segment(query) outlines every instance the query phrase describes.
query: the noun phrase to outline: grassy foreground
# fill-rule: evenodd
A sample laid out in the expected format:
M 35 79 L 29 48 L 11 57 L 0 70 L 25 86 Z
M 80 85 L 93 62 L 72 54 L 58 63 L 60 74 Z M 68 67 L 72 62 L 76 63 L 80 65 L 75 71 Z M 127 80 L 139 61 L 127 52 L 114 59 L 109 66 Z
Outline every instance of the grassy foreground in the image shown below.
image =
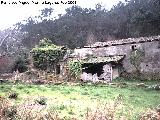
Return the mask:
M 41 97 L 46 98 L 45 101 L 46 102 L 45 109 L 52 110 L 56 110 L 60 118 L 69 119 L 74 118 L 82 120 L 85 118 L 87 111 L 96 109 L 98 107 L 100 108 L 105 106 L 105 105 L 109 103 L 110 105 L 113 101 L 117 101 L 117 100 L 121 102 L 120 109 L 116 112 L 117 120 L 120 119 L 119 116 L 125 116 L 126 119 L 135 120 L 137 120 L 140 114 L 150 108 L 156 108 L 159 104 L 160 106 L 160 91 L 153 90 L 149 90 L 145 88 L 135 86 L 136 82 L 126 82 L 128 86 L 124 86 L 120 84 L 118 85 L 95 85 L 91 84 L 75 85 L 70 84 L 58 85 L 44 85 L 10 84 L 12 83 L 6 84 L 0 84 L 0 96 L 3 96 L 8 97 L 8 96 L 11 92 L 15 92 L 18 93 L 18 97 L 15 99 L 10 99 L 11 102 L 15 105 L 19 105 L 25 103 L 26 101 L 33 102 L 34 102 Z M 156 84 L 153 82 L 149 83 L 147 84 Z

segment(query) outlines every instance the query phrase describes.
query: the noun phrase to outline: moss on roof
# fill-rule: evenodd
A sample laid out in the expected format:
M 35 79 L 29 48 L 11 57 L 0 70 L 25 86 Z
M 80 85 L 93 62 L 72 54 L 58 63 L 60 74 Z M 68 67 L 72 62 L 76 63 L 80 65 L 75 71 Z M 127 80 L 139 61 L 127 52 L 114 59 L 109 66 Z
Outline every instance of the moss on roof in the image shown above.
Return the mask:
M 160 35 L 158 36 L 144 37 L 134 38 L 130 38 L 126 39 L 116 40 L 104 42 L 96 42 L 95 44 L 87 46 L 84 47 L 88 48 L 100 47 L 111 46 L 115 45 L 130 44 L 136 43 L 149 42 L 156 41 L 160 41 Z
M 125 57 L 121 55 L 122 56 L 115 56 L 101 57 L 92 57 L 84 59 L 79 60 L 83 63 L 96 63 L 109 62 L 113 62 L 111 61 L 116 62 L 117 62 Z

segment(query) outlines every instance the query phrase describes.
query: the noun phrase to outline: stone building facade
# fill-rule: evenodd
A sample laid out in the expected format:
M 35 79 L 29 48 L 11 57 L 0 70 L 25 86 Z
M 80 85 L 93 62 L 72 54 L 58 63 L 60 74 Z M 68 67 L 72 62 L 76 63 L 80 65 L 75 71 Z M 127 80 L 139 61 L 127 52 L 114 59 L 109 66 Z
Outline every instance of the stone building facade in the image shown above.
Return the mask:
M 124 71 L 128 73 L 132 73 L 135 72 L 136 69 L 130 61 L 131 52 L 135 50 L 143 50 L 144 52 L 144 59 L 141 63 L 139 67 L 141 73 L 154 74 L 160 75 L 160 36 L 151 36 L 153 37 L 148 37 L 132 38 L 117 40 L 105 42 L 96 42 L 95 44 L 88 46 L 83 47 L 85 48 L 75 49 L 74 51 L 74 55 L 76 58 L 83 59 L 89 59 L 97 57 L 102 57 L 107 58 L 105 57 L 123 56 L 123 60 L 122 58 L 117 61 L 113 60 L 105 61 L 100 61 L 97 63 L 110 64 L 112 65 L 112 71 L 111 77 L 116 78 L 118 75 L 119 77 L 119 69 L 123 68 Z M 105 70 L 101 70 L 104 72 L 101 74 L 105 73 Z

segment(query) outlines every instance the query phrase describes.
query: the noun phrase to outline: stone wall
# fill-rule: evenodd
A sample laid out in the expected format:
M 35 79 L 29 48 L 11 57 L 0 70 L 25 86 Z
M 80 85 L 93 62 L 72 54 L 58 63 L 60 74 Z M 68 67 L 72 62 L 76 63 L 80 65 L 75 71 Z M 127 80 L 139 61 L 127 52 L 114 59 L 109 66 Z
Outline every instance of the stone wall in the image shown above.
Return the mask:
M 135 71 L 136 70 L 132 64 L 130 62 L 130 53 L 135 49 L 143 49 L 145 53 L 145 58 L 143 62 L 142 62 L 140 66 L 141 70 L 141 72 L 158 73 L 160 72 L 160 50 L 159 46 L 160 42 L 158 41 L 151 41 L 153 42 L 148 42 L 132 44 L 119 45 L 113 46 L 104 47 L 94 48 L 88 48 L 76 49 L 76 55 L 81 57 L 94 56 L 108 56 L 121 55 L 125 55 L 125 57 L 123 61 L 123 66 L 126 72 L 131 73 Z
M 115 78 L 119 77 L 119 69 L 116 67 L 112 69 L 113 73 L 112 72 L 113 79 L 117 79 Z
M 80 78 L 84 81 L 90 81 L 95 82 L 100 80 L 104 80 L 104 81 L 108 82 L 112 81 L 112 65 L 110 64 L 105 64 L 102 66 L 102 70 L 100 75 L 97 74 L 99 73 L 93 73 L 95 74 L 91 73 L 86 72 L 88 71 L 83 71 L 81 75 L 80 74 Z M 100 62 L 99 64 L 101 64 Z M 100 67 L 99 69 L 101 69 Z M 96 70 L 95 72 L 97 72 Z
M 101 74 L 100 79 L 100 80 L 104 80 L 110 82 L 108 81 L 112 81 L 112 68 L 111 64 L 107 64 L 103 66 L 103 74 Z
M 143 49 L 145 53 L 145 57 L 143 62 L 140 65 L 141 72 L 147 72 L 151 73 L 160 72 L 160 66 L 159 68 L 160 64 L 160 48 L 158 47 L 159 43 L 158 41 L 155 41 L 151 42 L 147 42 L 138 44 L 122 45 L 116 46 L 117 52 L 116 54 L 122 54 L 120 55 L 124 54 L 125 56 L 124 60 L 123 61 L 123 67 L 124 67 L 126 71 L 130 73 L 135 71 L 135 70 L 134 66 L 130 63 L 130 54 L 133 49 L 133 45 L 134 47 L 134 49 Z

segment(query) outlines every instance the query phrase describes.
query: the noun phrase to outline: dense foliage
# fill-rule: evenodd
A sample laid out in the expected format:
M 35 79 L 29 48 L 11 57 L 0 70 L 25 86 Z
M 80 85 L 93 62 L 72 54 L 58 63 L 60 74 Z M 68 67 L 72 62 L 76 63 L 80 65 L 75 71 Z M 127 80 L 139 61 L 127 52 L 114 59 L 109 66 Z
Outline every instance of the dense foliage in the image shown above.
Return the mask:
M 42 10 L 41 14 L 34 17 L 30 17 L 26 20 L 21 23 L 17 23 L 14 28 L 10 28 L 0 32 L 0 56 L 3 55 L 11 56 L 15 62 L 16 57 L 17 59 L 20 53 L 26 49 L 30 51 L 34 46 L 38 44 L 40 39 L 46 38 L 51 40 L 54 44 L 62 46 L 65 45 L 70 48 L 81 47 L 88 44 L 91 44 L 97 41 L 103 42 L 104 41 L 133 37 L 147 36 L 158 35 L 160 32 L 160 0 L 127 0 L 124 2 L 119 2 L 117 5 L 113 6 L 111 10 L 108 10 L 100 4 L 96 4 L 95 8 L 83 8 L 79 6 L 73 6 L 66 9 L 66 14 L 60 15 L 55 20 L 55 14 L 53 8 L 47 8 Z M 50 63 L 44 63 L 48 65 L 41 66 L 41 68 L 46 69 L 45 66 L 49 66 Z M 46 48 L 50 49 L 51 47 Z
M 104 41 L 124 38 L 133 37 L 148 36 L 155 35 L 159 34 L 160 30 L 160 0 L 130 0 L 125 2 L 120 2 L 116 5 L 112 7 L 109 11 L 99 4 L 98 3 L 94 9 L 88 8 L 82 8 L 79 6 L 73 6 L 70 8 L 66 9 L 66 13 L 64 15 L 60 15 L 56 20 L 51 16 L 54 11 L 52 8 L 43 10 L 40 16 L 40 20 L 36 20 L 39 18 L 30 18 L 26 20 L 26 24 L 21 24 L 21 31 L 27 32 L 27 36 L 23 40 L 24 44 L 30 47 L 37 43 L 39 39 L 41 39 L 45 37 L 51 40 L 54 44 L 61 45 L 67 45 L 71 48 L 80 47 L 98 41 Z
M 13 59 L 14 63 L 12 66 L 12 71 L 16 71 L 19 70 L 17 71 L 21 73 L 27 71 L 28 70 L 28 66 L 30 62 L 29 57 L 29 51 L 23 48 L 24 49 L 20 49 L 17 53 L 18 54 L 14 55 Z M 19 51 L 19 55 L 18 53 Z
M 70 72 L 73 77 L 78 78 L 79 76 L 82 71 L 82 63 L 80 61 L 76 60 L 73 60 L 69 62 L 69 68 Z
M 32 52 L 33 59 L 33 63 L 36 68 L 43 70 L 51 70 L 55 69 L 56 66 L 58 62 L 60 62 L 63 58 L 66 53 L 67 48 L 66 50 L 66 48 L 61 46 L 57 46 L 53 44 L 51 44 L 51 41 L 47 39 L 42 39 L 37 47 L 33 48 L 31 52 Z
M 19 57 L 15 62 L 13 66 L 13 67 L 12 71 L 17 71 L 17 70 L 21 73 L 27 71 L 28 69 L 28 65 L 27 67 L 28 63 L 26 60 Z

